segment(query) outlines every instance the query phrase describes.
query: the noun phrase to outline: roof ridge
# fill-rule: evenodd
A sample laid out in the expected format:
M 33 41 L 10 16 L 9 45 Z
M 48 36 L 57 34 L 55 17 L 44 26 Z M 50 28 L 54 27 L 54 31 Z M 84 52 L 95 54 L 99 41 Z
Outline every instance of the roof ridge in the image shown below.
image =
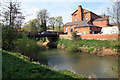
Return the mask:
M 65 24 L 65 26 L 76 25 L 87 25 L 88 24 L 88 20 L 84 20 L 86 21 L 81 21 L 69 22 Z

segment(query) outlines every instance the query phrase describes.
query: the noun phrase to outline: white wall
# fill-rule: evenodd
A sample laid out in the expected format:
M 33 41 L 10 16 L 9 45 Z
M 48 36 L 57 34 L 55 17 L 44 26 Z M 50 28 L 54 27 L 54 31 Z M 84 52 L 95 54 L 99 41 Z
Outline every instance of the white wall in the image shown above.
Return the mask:
M 101 29 L 101 32 L 104 32 L 101 34 L 116 34 L 120 33 L 120 32 L 117 26 L 114 26 L 110 27 L 105 27 Z

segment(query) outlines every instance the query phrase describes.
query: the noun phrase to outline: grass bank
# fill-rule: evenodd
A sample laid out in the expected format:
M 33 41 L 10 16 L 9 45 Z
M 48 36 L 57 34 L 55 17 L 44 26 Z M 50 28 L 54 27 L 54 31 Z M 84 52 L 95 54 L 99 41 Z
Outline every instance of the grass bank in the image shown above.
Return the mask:
M 97 52 L 98 51 L 99 52 L 103 50 L 110 50 L 108 51 L 113 50 L 115 52 L 117 52 L 119 45 L 118 47 L 116 41 L 102 40 L 87 40 L 85 39 L 74 41 L 67 39 L 59 39 L 57 42 L 59 48 L 66 49 L 68 51 L 85 51 L 91 53 L 96 51 Z
M 69 78 L 67 79 L 71 78 L 75 78 L 77 79 L 79 78 L 81 80 L 88 80 L 83 76 L 77 76 L 69 71 L 65 70 L 60 70 L 56 71 L 52 69 L 47 67 L 44 65 L 37 64 L 36 62 L 30 62 L 28 58 L 28 57 L 25 56 L 18 53 L 14 53 L 8 52 L 3 50 L 2 53 L 2 72 L 3 70 L 2 74 L 2 78 L 4 79 L 17 78 L 40 78 L 38 79 L 47 78 Z

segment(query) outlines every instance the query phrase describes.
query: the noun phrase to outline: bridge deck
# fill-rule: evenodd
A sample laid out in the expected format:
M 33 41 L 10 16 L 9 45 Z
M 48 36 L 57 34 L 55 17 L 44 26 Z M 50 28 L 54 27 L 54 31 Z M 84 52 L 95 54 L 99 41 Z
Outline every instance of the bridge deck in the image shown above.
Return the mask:
M 28 34 L 28 37 L 36 37 L 34 38 L 39 37 L 59 37 L 59 35 L 57 34 Z

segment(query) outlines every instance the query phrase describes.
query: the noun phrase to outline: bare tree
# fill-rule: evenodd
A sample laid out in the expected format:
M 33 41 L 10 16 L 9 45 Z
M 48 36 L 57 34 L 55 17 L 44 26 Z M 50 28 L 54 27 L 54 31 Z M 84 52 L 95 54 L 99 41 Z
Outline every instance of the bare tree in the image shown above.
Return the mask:
M 117 26 L 118 26 L 118 27 L 120 31 L 120 1 L 118 0 L 116 0 L 111 8 L 108 8 L 108 12 L 109 16 L 114 24 Z
M 2 16 L 2 22 L 6 25 L 8 25 L 12 27 L 20 27 L 21 26 L 23 21 L 25 18 L 22 13 L 20 7 L 20 2 L 14 2 L 11 0 L 7 2 L 3 1 L 3 3 L 1 3 L 2 9 L 1 18 Z
M 39 21 L 40 27 L 42 31 L 46 31 L 47 27 L 46 27 L 49 17 L 49 15 L 46 9 L 42 9 L 44 10 L 40 10 L 37 15 L 37 17 Z
M 53 28 L 53 32 L 54 30 L 54 29 L 56 21 L 55 17 L 50 17 L 49 19 L 49 23 Z

